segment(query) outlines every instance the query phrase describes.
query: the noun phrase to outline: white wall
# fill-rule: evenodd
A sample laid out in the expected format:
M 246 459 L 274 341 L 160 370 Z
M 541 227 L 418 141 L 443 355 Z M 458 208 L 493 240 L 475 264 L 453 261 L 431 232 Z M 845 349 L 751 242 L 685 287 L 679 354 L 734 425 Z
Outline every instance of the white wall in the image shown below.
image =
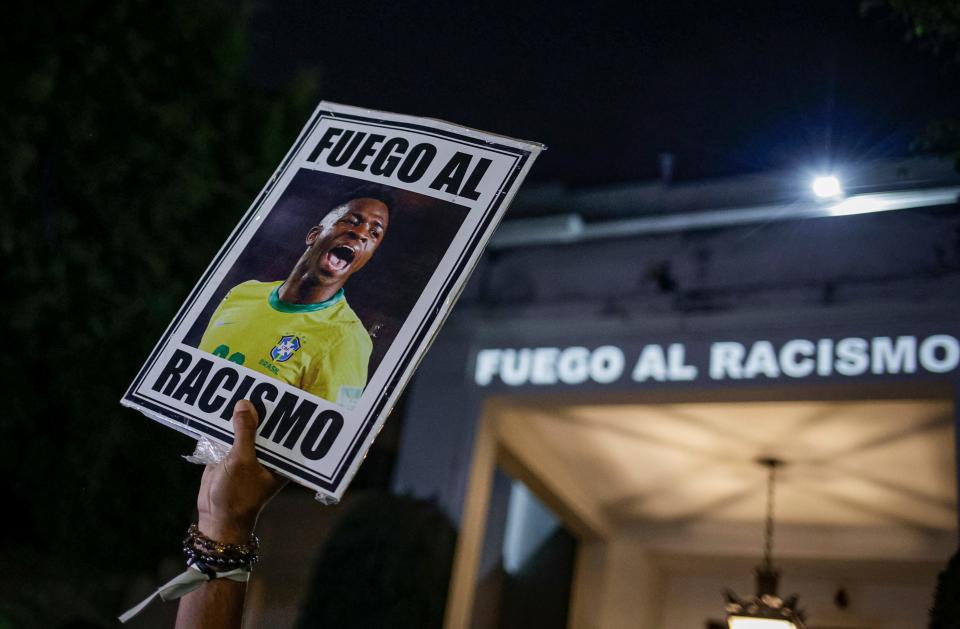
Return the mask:
M 652 540 L 636 532 L 619 531 L 609 542 L 595 541 L 581 546 L 574 589 L 570 629 L 702 629 L 708 619 L 722 620 L 725 616 L 723 590 L 728 587 L 742 597 L 753 595 L 755 587 L 752 569 L 758 558 L 742 554 L 723 556 L 714 552 L 702 555 L 694 554 L 661 553 L 651 547 Z M 842 558 L 788 558 L 777 562 L 783 573 L 780 586 L 780 595 L 800 594 L 801 608 L 807 611 L 809 629 L 925 629 L 938 571 L 941 567 L 940 561 L 848 557 Z M 839 609 L 834 602 L 836 592 L 841 587 L 847 591 L 850 603 L 846 610 Z
M 608 542 L 598 541 L 581 544 L 578 553 L 577 569 L 573 586 L 573 596 L 569 625 L 571 629 L 659 629 L 663 584 L 661 570 L 642 546 L 626 537 L 620 537 Z

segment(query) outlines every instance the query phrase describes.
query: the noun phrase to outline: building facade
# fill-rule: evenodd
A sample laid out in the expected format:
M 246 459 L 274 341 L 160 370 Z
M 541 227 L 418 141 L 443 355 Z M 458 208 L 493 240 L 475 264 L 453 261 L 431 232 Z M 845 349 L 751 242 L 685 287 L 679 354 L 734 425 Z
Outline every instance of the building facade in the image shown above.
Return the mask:
M 761 553 L 767 478 L 755 459 L 772 455 L 786 462 L 776 482 L 774 557 L 783 570 L 783 593 L 799 592 L 813 627 L 923 627 L 937 571 L 957 547 L 956 400 L 960 375 L 960 180 L 949 163 L 921 159 L 853 165 L 844 171 L 845 194 L 814 200 L 796 177 L 778 173 L 691 184 L 656 183 L 586 191 L 540 188 L 520 197 L 411 384 L 393 489 L 436 500 L 460 528 L 447 609 L 446 627 L 705 627 L 724 618 L 722 588 L 751 594 L 751 570 Z M 518 611 L 518 593 L 540 611 L 537 622 Z

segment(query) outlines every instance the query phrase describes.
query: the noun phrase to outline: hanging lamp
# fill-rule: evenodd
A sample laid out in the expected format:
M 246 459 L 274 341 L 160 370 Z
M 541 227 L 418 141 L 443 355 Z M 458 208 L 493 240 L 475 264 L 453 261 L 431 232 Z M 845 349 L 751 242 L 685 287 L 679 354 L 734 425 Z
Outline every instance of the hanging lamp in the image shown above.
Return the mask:
M 780 459 L 770 457 L 757 459 L 757 463 L 767 468 L 767 497 L 763 563 L 756 568 L 756 597 L 741 600 L 730 588 L 725 591 L 728 629 L 804 629 L 804 612 L 797 608 L 797 594 L 783 600 L 778 593 L 779 573 L 773 566 L 773 547 L 774 519 L 773 515 L 776 472 L 784 463 Z

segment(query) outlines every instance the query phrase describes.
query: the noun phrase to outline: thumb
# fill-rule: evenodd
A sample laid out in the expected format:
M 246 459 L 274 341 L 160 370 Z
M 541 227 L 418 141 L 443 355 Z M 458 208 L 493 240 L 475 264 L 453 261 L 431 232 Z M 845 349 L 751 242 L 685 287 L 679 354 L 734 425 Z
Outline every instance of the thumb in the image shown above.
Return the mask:
M 258 422 L 257 412 L 251 403 L 245 399 L 236 403 L 232 418 L 234 430 L 234 443 L 231 452 L 244 457 L 256 458 L 254 447 Z

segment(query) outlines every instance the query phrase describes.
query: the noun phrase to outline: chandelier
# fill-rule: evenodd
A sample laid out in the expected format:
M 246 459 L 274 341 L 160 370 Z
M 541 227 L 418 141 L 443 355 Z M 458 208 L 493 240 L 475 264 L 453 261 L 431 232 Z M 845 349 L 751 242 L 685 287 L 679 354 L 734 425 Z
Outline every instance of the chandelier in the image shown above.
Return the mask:
M 756 568 L 756 596 L 752 598 L 742 599 L 728 588 L 725 592 L 728 629 L 804 629 L 804 612 L 797 608 L 797 594 L 783 600 L 778 593 L 779 572 L 774 568 L 772 560 L 774 524 L 773 513 L 776 472 L 783 464 L 782 460 L 770 457 L 757 459 L 757 463 L 767 468 L 767 496 L 763 563 Z

